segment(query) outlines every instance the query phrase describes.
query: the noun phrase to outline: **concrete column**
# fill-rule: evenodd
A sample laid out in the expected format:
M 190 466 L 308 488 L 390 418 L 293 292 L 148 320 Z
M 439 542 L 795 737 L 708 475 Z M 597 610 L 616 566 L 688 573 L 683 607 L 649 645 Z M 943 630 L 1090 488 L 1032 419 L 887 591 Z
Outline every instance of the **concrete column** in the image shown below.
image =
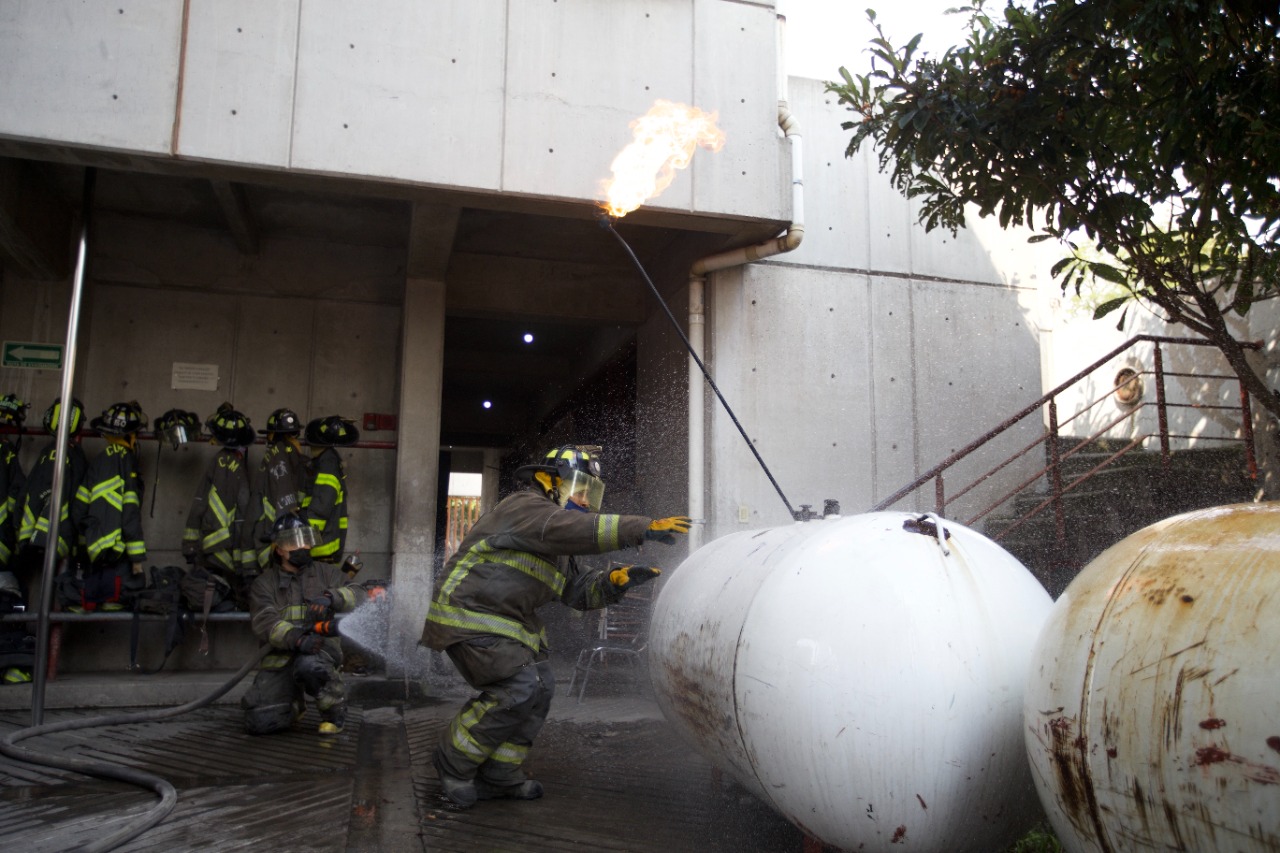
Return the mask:
M 401 426 L 396 465 L 396 487 L 392 537 L 394 593 L 387 666 L 387 675 L 422 680 L 429 670 L 428 651 L 417 647 L 427 607 L 433 593 L 433 578 L 436 495 L 439 463 L 445 308 L 445 285 L 443 280 L 408 278 L 405 284 L 403 315 L 399 421 Z

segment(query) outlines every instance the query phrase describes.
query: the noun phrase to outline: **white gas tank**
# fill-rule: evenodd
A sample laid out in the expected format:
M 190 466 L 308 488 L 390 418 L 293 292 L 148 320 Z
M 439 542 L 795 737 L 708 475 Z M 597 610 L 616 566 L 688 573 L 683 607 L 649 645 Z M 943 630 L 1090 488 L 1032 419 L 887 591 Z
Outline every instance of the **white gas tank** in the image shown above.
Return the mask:
M 728 535 L 701 548 L 665 579 L 651 624 L 651 671 L 658 702 L 671 723 L 711 761 L 814 838 L 843 849 L 890 853 L 906 849 L 924 853 L 990 853 L 1014 841 L 1040 815 L 1022 744 L 1022 694 L 1032 647 L 1053 602 L 1020 562 L 982 535 L 956 524 L 926 517 L 898 512 L 881 512 Z
M 1026 743 L 1038 791 L 1058 836 L 1068 851 L 1280 851 L 1280 581 L 1280 504 L 1225 506 L 1177 516 L 1138 531 L 1100 554 L 1073 581 L 1055 605 L 1036 647 L 1025 703 Z

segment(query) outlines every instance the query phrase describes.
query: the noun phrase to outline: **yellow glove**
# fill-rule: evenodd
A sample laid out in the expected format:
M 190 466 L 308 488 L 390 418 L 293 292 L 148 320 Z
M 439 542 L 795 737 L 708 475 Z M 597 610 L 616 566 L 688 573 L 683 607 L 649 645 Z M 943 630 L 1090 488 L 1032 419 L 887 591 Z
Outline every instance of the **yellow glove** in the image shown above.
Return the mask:
M 647 582 L 661 574 L 661 570 L 653 567 L 633 566 L 624 566 L 609 572 L 609 581 L 617 588 L 624 591 Z
M 692 521 L 686 516 L 674 516 L 661 519 L 652 520 L 645 534 L 646 540 L 657 541 L 670 545 L 675 543 L 675 534 L 687 534 Z

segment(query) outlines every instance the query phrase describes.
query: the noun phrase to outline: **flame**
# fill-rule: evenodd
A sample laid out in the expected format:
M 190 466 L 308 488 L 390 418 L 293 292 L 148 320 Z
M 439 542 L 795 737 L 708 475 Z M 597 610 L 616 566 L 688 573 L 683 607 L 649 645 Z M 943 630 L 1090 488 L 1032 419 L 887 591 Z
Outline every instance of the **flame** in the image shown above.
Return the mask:
M 611 217 L 619 218 L 634 210 L 647 200 L 660 194 L 674 180 L 675 170 L 687 167 L 698 145 L 716 152 L 725 144 L 725 134 L 716 126 L 717 112 L 706 113 L 694 107 L 658 99 L 645 115 L 630 122 L 634 139 L 616 157 L 610 167 L 614 178 L 600 182 L 606 200 L 601 205 Z

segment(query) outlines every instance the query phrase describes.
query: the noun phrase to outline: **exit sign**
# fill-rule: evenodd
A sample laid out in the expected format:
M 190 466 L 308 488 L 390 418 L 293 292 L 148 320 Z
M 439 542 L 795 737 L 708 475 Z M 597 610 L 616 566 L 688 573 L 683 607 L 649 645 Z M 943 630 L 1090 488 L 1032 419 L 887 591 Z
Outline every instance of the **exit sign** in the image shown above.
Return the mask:
M 63 362 L 63 345 L 35 342 L 4 341 L 2 366 L 6 368 L 61 369 Z

